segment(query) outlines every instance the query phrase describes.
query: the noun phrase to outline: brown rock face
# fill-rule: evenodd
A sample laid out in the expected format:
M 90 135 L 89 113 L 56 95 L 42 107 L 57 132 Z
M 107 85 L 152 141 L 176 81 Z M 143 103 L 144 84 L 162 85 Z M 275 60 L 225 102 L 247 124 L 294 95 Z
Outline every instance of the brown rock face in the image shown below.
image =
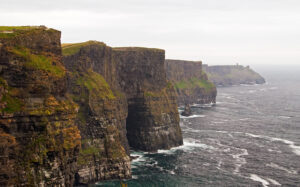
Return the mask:
M 119 91 L 119 87 L 116 78 L 116 68 L 115 64 L 111 59 L 112 49 L 104 44 L 99 42 L 93 42 L 89 42 L 68 46 L 63 49 L 66 54 L 63 61 L 69 71 L 68 78 L 68 91 L 75 101 L 80 107 L 76 122 L 80 131 L 82 138 L 82 147 L 78 159 L 78 170 L 76 173 L 76 180 L 75 184 L 86 184 L 102 180 L 131 178 L 129 150 L 126 134 L 127 102 L 125 96 Z M 74 53 L 68 54 L 69 49 L 80 48 Z
M 127 129 L 127 136 L 130 146 L 136 149 L 147 151 L 156 151 L 159 149 L 168 149 L 172 147 L 181 145 L 183 144 L 181 130 L 179 126 L 179 115 L 177 109 L 176 96 L 172 84 L 167 82 L 164 66 L 164 60 L 165 54 L 163 50 L 142 48 L 113 48 L 113 60 L 116 62 L 120 85 L 126 95 L 128 103 L 128 115 L 126 127 Z
M 202 70 L 202 61 L 194 61 L 172 60 L 165 60 L 165 66 L 167 77 L 167 79 L 173 83 L 177 94 L 177 100 L 180 105 L 189 104 L 197 104 L 216 103 L 216 97 L 217 93 L 215 85 L 211 83 L 208 79 L 206 74 Z
M 179 115 L 177 110 L 176 93 L 172 84 L 166 80 L 166 73 L 164 67 L 164 51 L 158 49 L 136 48 L 119 48 L 113 49 L 102 43 L 93 41 L 77 44 L 65 44 L 62 52 L 60 41 L 60 31 L 42 27 L 0 27 L 0 186 L 63 186 L 84 185 L 98 181 L 112 179 L 122 179 L 131 177 L 128 140 L 132 148 L 148 151 L 156 151 L 160 149 L 168 149 L 175 146 L 182 145 L 182 136 L 179 124 Z
M 78 107 L 73 101 L 66 96 L 66 73 L 61 61 L 60 38 L 60 32 L 42 27 L 36 27 L 27 29 L 19 28 L 13 31 L 10 36 L 0 35 L 0 101 L 1 99 L 0 109 L 0 186 L 7 186 L 11 185 L 18 186 L 71 186 L 74 181 L 74 170 L 77 156 L 79 151 L 81 138 L 77 127 L 74 123 Z

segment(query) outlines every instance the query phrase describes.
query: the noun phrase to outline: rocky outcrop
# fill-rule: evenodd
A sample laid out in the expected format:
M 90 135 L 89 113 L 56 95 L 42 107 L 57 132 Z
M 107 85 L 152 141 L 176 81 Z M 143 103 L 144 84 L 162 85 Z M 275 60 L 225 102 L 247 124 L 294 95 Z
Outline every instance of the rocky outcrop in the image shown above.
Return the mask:
M 186 104 L 184 108 L 184 111 L 180 114 L 183 116 L 191 116 L 192 114 L 191 108 L 190 108 L 189 104 Z
M 44 27 L 0 27 L 0 98 L 1 102 L 0 107 L 0 186 L 71 186 L 74 181 L 74 171 L 80 146 L 80 134 L 78 129 L 74 122 L 77 113 L 78 107 L 66 94 L 66 71 L 61 61 L 60 32 L 52 29 L 48 29 Z
M 213 83 L 209 81 L 206 74 L 202 70 L 202 61 L 194 61 L 172 60 L 165 60 L 165 66 L 167 77 L 167 79 L 171 81 L 174 85 L 177 95 L 177 100 L 180 105 L 191 104 L 199 104 L 216 103 L 216 97 L 217 93 L 216 88 Z
M 263 77 L 254 71 L 248 66 L 246 67 L 239 65 L 223 65 L 213 66 L 203 65 L 203 70 L 207 73 L 208 77 L 212 82 L 218 86 L 228 86 L 244 84 L 261 84 L 265 83 L 265 81 Z
M 182 145 L 183 141 L 181 131 L 179 124 L 179 115 L 177 110 L 176 95 L 172 84 L 166 80 L 166 75 L 164 67 L 165 52 L 159 49 L 139 48 L 132 48 L 113 48 L 113 59 L 117 64 L 117 69 L 120 85 L 127 98 L 128 104 L 128 115 L 126 127 L 127 129 L 127 136 L 130 146 L 136 149 L 147 151 L 156 151 L 159 149 L 168 149 L 175 146 Z
M 131 177 L 130 167 L 129 148 L 126 136 L 127 101 L 125 97 L 120 91 L 118 84 L 116 72 L 116 64 L 112 59 L 112 49 L 103 43 L 92 41 L 75 44 L 64 46 L 63 50 L 64 56 L 64 63 L 68 71 L 68 92 L 80 107 L 79 112 L 76 119 L 76 123 L 79 128 L 82 139 L 81 143 L 82 147 L 78 159 L 78 170 L 76 173 L 76 179 L 75 184 L 86 184 L 97 181 L 111 179 L 122 179 Z

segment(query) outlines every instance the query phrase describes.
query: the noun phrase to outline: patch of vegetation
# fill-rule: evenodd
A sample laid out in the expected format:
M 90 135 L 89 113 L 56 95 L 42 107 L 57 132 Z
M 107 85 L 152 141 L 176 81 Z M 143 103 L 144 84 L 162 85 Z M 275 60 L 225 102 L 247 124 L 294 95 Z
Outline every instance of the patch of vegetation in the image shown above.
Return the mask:
M 23 33 L 27 33 L 29 31 L 35 30 L 43 28 L 45 29 L 47 27 L 41 26 L 0 26 L 0 38 L 12 38 L 18 35 Z M 54 29 L 49 29 L 52 30 Z
M 96 97 L 97 96 L 103 98 L 111 99 L 115 99 L 115 97 L 110 87 L 103 77 L 99 74 L 91 70 L 90 70 L 82 76 L 77 79 L 77 83 L 78 85 L 86 87 L 89 91 L 90 93 L 94 93 Z
M 88 163 L 89 161 L 93 161 L 96 156 L 97 159 L 101 159 L 104 150 L 102 150 L 102 149 L 89 144 L 90 140 L 88 139 L 84 139 L 86 140 L 82 140 L 81 145 L 82 143 L 82 148 L 78 157 L 78 165 L 84 165 Z
M 10 94 L 6 94 L 2 97 L 1 102 L 6 103 L 5 108 L 1 109 L 0 108 L 0 112 L 14 113 L 15 112 L 21 111 L 23 104 L 23 102 L 17 98 L 15 98 L 9 95 Z
M 192 88 L 198 87 L 203 88 L 207 90 L 214 88 L 214 84 L 209 81 L 204 79 L 192 78 L 188 80 L 179 81 L 181 82 L 176 82 L 174 85 L 175 89 L 180 89 L 178 90 Z
M 0 31 L 8 31 L 23 30 L 30 30 L 39 28 L 41 26 L 0 26 Z
M 63 77 L 65 74 L 65 70 L 63 66 L 53 64 L 53 60 L 49 57 L 47 57 L 43 55 L 38 55 L 31 53 L 31 51 L 29 49 L 25 48 L 16 47 L 11 50 L 11 52 L 12 52 L 18 56 L 22 57 L 22 58 L 26 59 L 26 64 L 24 65 L 30 68 L 34 68 L 39 70 L 43 70 L 48 72 L 58 77 Z
M 68 56 L 73 55 L 79 52 L 80 48 L 82 48 L 82 47 L 95 44 L 103 46 L 104 45 L 105 45 L 104 43 L 95 41 L 89 41 L 81 43 L 67 44 L 62 44 L 62 50 L 63 56 Z

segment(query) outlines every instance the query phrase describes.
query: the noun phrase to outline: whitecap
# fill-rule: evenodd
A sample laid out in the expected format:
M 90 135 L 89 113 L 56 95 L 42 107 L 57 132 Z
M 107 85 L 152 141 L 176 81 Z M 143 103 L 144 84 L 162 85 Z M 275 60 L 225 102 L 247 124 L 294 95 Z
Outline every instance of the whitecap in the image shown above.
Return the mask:
M 273 179 L 268 178 L 266 179 L 272 183 L 272 184 L 276 185 L 281 186 L 281 184 L 275 180 Z
M 254 181 L 261 182 L 264 187 L 268 187 L 268 186 L 270 183 L 266 180 L 262 178 L 255 174 L 251 174 L 250 176 L 250 180 L 251 179 Z
M 241 157 L 244 156 L 245 156 L 249 155 L 247 150 L 245 149 L 240 149 L 241 151 L 241 153 L 233 155 L 232 156 L 236 161 L 237 162 L 236 165 L 234 172 L 235 173 L 239 173 L 241 166 L 247 163 L 245 158 Z M 239 149 L 238 147 L 237 149 Z
M 280 166 L 274 163 L 269 163 L 271 164 L 266 164 L 266 166 L 276 169 L 284 171 L 290 174 L 297 174 L 298 172 L 294 170 L 285 168 L 286 167 Z
M 216 149 L 212 146 L 201 143 L 197 140 L 190 138 L 185 138 L 187 139 L 183 139 L 183 145 L 169 149 L 170 150 L 158 150 L 157 153 L 164 154 L 172 154 L 177 150 L 183 150 L 187 151 L 192 150 L 195 148 L 211 149 L 213 149 L 211 150 Z
M 262 138 L 272 141 L 279 141 L 284 143 L 288 145 L 296 155 L 300 156 L 300 146 L 296 146 L 295 143 L 295 142 L 289 140 L 278 138 L 265 136 L 261 135 L 257 135 L 249 133 L 246 133 L 246 135 L 257 138 Z
M 180 118 L 184 119 L 197 118 L 202 118 L 206 116 L 204 115 L 198 115 L 184 116 L 180 115 Z
M 286 119 L 290 119 L 292 117 L 290 116 L 278 116 L 278 118 Z

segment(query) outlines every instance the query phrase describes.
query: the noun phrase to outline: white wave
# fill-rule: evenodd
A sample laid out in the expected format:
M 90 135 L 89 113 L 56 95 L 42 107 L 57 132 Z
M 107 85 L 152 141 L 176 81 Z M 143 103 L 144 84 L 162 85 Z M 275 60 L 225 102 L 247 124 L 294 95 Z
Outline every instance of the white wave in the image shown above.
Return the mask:
M 243 118 L 238 120 L 242 121 L 246 121 L 250 119 L 251 118 Z
M 266 179 L 272 183 L 272 184 L 276 185 L 281 186 L 281 184 L 275 180 L 273 179 L 268 178 Z
M 261 182 L 264 187 L 268 187 L 269 183 L 268 181 L 262 178 L 255 174 L 251 174 L 250 176 L 250 180 L 251 179 L 254 181 Z
M 132 175 L 132 179 L 138 179 L 138 176 L 136 175 Z
M 215 105 L 215 103 L 210 103 L 206 104 L 192 104 L 191 107 L 196 108 L 207 108 L 211 107 Z
M 134 163 L 142 162 L 145 162 L 146 160 L 145 156 L 144 158 L 145 152 L 136 152 L 129 154 L 134 157 L 137 157 L 131 161 L 132 165 Z
M 263 135 L 257 135 L 249 133 L 246 133 L 246 135 L 257 138 L 261 138 L 266 139 L 272 141 L 279 141 L 284 143 L 288 145 L 296 155 L 300 156 L 300 146 L 296 146 L 295 143 L 295 142 L 289 140 L 278 138 L 265 136 Z
M 241 153 L 233 155 L 232 156 L 236 161 L 237 162 L 236 165 L 234 172 L 235 173 L 239 173 L 241 166 L 247 163 L 245 158 L 241 157 L 244 156 L 249 155 L 247 150 L 245 149 L 240 149 L 241 151 Z
M 204 115 L 198 115 L 184 116 L 180 115 L 180 118 L 184 119 L 197 118 L 202 118 L 206 116 Z
M 184 129 L 182 129 L 182 131 L 187 132 L 192 132 L 197 133 L 201 132 L 201 130 L 193 129 L 188 127 Z
M 183 140 L 183 145 L 176 147 L 172 148 L 169 150 L 158 150 L 157 153 L 166 154 L 172 154 L 177 150 L 187 150 L 185 151 L 194 150 L 192 149 L 196 148 L 211 149 L 213 149 L 211 150 L 216 149 L 212 146 L 201 143 L 197 140 L 191 138 L 187 138 Z
M 278 116 L 278 118 L 286 119 L 290 119 L 292 117 L 290 116 Z
M 269 163 L 271 164 L 266 164 L 266 166 L 271 167 L 275 169 L 278 169 L 286 172 L 290 174 L 295 174 L 295 176 L 298 172 L 294 170 L 285 168 L 286 167 L 280 166 L 274 163 Z

